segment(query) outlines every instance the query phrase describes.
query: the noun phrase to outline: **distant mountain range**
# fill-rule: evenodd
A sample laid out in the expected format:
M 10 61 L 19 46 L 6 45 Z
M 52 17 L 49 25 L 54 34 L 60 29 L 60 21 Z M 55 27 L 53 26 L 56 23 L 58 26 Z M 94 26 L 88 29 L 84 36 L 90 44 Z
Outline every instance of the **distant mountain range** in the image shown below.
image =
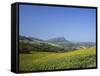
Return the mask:
M 43 40 L 33 37 L 19 36 L 20 50 L 22 52 L 29 52 L 30 50 L 37 51 L 46 51 L 53 52 L 51 51 L 57 52 L 61 52 L 70 51 L 83 48 L 95 47 L 95 43 L 93 42 L 74 42 L 67 40 L 63 37 L 54 38 L 47 40 Z

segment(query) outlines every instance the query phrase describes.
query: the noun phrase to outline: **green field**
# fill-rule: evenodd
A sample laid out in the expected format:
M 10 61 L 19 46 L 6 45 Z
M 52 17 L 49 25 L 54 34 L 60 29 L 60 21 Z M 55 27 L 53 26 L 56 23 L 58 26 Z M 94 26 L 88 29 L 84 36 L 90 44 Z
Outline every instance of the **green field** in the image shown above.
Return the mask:
M 51 70 L 60 69 L 64 69 L 79 68 L 83 68 L 96 67 L 96 49 L 94 48 L 85 48 L 87 49 L 82 49 L 69 52 L 58 53 L 54 52 L 33 52 L 29 54 L 20 54 L 19 57 L 19 70 L 22 71 L 32 71 L 47 70 Z

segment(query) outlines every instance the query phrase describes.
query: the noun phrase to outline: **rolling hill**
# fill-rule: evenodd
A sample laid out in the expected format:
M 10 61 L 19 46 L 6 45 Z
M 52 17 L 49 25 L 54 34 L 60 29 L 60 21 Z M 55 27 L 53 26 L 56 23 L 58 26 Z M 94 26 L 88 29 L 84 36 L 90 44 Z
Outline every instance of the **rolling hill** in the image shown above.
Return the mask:
M 87 49 L 82 49 L 69 52 L 60 53 L 52 52 L 38 52 L 34 51 L 33 53 L 29 54 L 22 54 L 21 52 L 19 59 L 19 66 L 20 66 L 19 70 L 22 71 L 34 71 L 47 70 L 51 70 L 66 69 L 70 69 L 74 68 L 72 69 L 76 68 L 74 69 L 81 68 L 85 68 L 96 67 L 96 49 L 94 48 L 85 48 Z
M 36 38 L 32 37 L 20 36 L 19 39 L 19 53 L 20 51 L 19 56 L 19 71 L 35 71 L 50 70 L 67 69 L 72 69 L 76 68 L 74 69 L 81 68 L 87 68 L 96 67 L 96 52 L 95 43 L 93 42 L 74 42 L 67 40 L 63 37 L 60 37 L 47 40 L 43 40 Z
M 33 37 L 19 36 L 19 46 L 20 44 L 19 48 L 21 53 L 25 53 L 23 52 L 28 53 L 33 50 L 36 51 L 41 51 L 56 52 L 62 52 L 71 51 L 83 48 L 88 48 L 96 46 L 95 45 L 95 43 L 91 42 L 77 42 L 77 43 L 67 40 L 63 37 L 60 37 L 47 40 L 43 40 Z

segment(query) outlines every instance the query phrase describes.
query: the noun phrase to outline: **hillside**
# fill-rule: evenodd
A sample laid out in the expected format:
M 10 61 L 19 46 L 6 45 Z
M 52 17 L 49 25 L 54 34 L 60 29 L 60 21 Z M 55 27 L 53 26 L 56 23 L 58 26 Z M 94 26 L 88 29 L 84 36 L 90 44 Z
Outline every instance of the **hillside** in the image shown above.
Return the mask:
M 96 46 L 95 45 L 95 43 L 89 42 L 77 42 L 77 43 L 67 40 L 63 37 L 60 37 L 47 40 L 43 40 L 33 37 L 19 36 L 19 44 L 20 46 L 19 47 L 20 53 L 30 53 L 32 51 L 38 51 L 53 52 L 62 52 L 71 51 L 83 48 L 88 48 Z
M 96 49 L 94 48 L 88 48 L 86 49 L 82 49 L 69 52 L 60 53 L 52 52 L 33 52 L 30 54 L 20 54 L 19 65 L 20 66 L 19 70 L 22 71 L 34 71 L 45 70 L 49 70 L 64 69 L 79 68 L 83 68 L 96 67 Z
M 28 37 L 20 36 L 19 45 L 19 49 L 20 53 L 31 53 L 31 51 L 39 51 L 52 52 L 60 52 L 63 51 L 61 52 L 65 51 L 64 48 L 63 48 L 59 45 L 47 42 L 48 41 L 41 40 L 36 38 Z M 67 51 L 67 50 L 66 49 L 66 51 Z

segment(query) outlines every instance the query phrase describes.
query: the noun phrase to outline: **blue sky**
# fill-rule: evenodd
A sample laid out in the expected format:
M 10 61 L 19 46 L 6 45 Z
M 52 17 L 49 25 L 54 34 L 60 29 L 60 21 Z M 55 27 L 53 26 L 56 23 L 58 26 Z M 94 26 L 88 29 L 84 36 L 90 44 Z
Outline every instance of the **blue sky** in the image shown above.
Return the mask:
M 45 40 L 52 38 L 59 37 L 64 37 L 68 40 L 73 41 L 85 42 L 89 41 L 91 42 L 95 42 L 96 28 L 96 24 L 95 20 L 97 19 L 95 19 L 96 13 L 96 9 L 79 8 L 63 7 L 58 7 L 44 6 L 28 5 L 20 5 L 19 14 L 20 15 L 19 18 L 19 34 L 25 36 L 29 36 L 34 37 Z

